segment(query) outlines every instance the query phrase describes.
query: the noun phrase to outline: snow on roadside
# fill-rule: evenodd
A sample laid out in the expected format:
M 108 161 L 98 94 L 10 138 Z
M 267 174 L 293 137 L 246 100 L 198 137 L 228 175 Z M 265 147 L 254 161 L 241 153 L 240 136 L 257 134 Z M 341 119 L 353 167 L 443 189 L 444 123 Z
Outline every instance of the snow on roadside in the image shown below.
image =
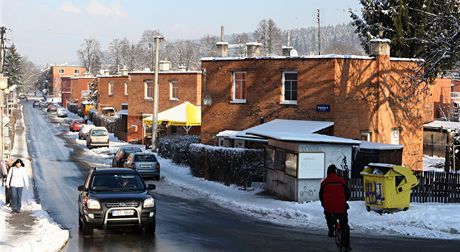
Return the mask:
M 41 205 L 35 202 L 33 188 L 34 188 L 31 164 L 27 150 L 27 144 L 25 140 L 25 129 L 23 119 L 19 119 L 16 125 L 24 128 L 23 134 L 17 134 L 15 138 L 15 143 L 12 152 L 13 158 L 20 158 L 24 161 L 29 177 L 29 190 L 23 189 L 21 214 L 12 216 L 10 207 L 5 206 L 5 198 L 4 187 L 1 187 L 0 192 L 0 251 L 47 251 L 52 252 L 60 250 L 66 243 L 69 238 L 69 232 L 60 228 L 52 219 L 47 212 L 42 209 Z M 21 220 L 31 220 L 31 223 L 20 223 L 19 227 L 22 230 L 17 230 L 18 226 L 11 223 L 18 218 Z M 26 217 L 29 213 L 31 218 Z
M 441 157 L 424 155 L 423 158 L 423 170 L 426 171 L 436 171 L 443 172 L 444 170 L 444 168 L 445 158 Z
M 283 201 L 265 196 L 261 194 L 262 189 L 251 191 L 243 191 L 233 186 L 226 186 L 222 184 L 194 177 L 190 173 L 188 167 L 175 165 L 169 160 L 160 158 L 162 175 L 167 182 L 183 188 L 193 190 L 201 196 L 211 200 L 226 208 L 278 224 L 322 229 L 326 228 L 322 208 L 319 201 L 302 203 Z M 460 211 L 460 204 L 420 203 L 411 203 L 410 210 L 381 215 L 375 212 L 367 212 L 363 201 L 350 201 L 349 219 L 350 227 L 359 232 L 369 232 L 382 234 L 429 238 L 450 239 L 460 239 L 460 222 L 454 218 Z
M 236 186 L 226 186 L 220 183 L 205 180 L 201 178 L 193 177 L 190 172 L 189 167 L 177 165 L 166 159 L 159 158 L 161 165 L 161 171 L 162 181 L 158 184 L 165 183 L 171 185 L 169 189 L 158 186 L 157 191 L 180 196 L 186 193 L 188 198 L 205 199 L 216 203 L 222 207 L 263 220 L 278 224 L 303 227 L 314 229 L 325 229 L 326 225 L 323 215 L 323 211 L 319 201 L 313 202 L 299 203 L 279 200 L 264 194 L 260 187 L 250 191 L 239 190 Z M 420 203 L 411 203 L 410 210 L 381 215 L 375 212 L 367 212 L 363 201 L 350 201 L 349 220 L 350 226 L 355 232 L 391 235 L 397 235 L 413 237 L 444 239 L 460 239 L 460 222 L 454 218 L 460 211 L 460 204 Z M 116 139 L 111 139 L 111 147 L 89 150 L 84 153 L 99 163 L 109 163 L 111 158 L 106 152 L 115 151 L 118 146 L 127 144 Z M 440 160 L 430 160 L 436 163 Z M 84 145 L 83 141 L 77 142 Z

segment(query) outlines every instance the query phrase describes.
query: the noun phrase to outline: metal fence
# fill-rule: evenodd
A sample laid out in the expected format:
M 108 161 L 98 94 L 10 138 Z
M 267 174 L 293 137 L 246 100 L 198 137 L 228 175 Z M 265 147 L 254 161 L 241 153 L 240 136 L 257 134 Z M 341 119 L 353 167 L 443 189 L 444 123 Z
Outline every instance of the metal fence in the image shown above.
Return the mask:
M 425 171 L 423 172 L 417 172 L 416 175 L 419 181 L 419 185 L 412 189 L 411 198 L 411 202 L 428 202 L 451 203 L 460 203 L 460 174 L 456 173 L 439 172 L 431 171 Z M 351 200 L 364 200 L 363 178 L 349 179 L 349 185 L 351 193 Z

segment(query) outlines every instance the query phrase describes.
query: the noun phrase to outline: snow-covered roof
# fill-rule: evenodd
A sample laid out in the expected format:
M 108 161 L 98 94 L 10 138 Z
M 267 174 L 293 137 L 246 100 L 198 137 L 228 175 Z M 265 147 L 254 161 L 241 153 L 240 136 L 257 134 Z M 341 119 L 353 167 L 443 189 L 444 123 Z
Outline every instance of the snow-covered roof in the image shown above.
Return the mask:
M 215 136 L 218 137 L 226 137 L 235 136 L 241 131 L 229 130 L 225 130 L 220 132 Z
M 253 60 L 259 60 L 266 59 L 264 60 L 275 59 L 279 60 L 284 59 L 356 59 L 371 60 L 375 59 L 375 57 L 356 55 L 347 55 L 331 54 L 327 54 L 325 55 L 312 55 L 290 56 L 266 56 L 250 57 L 252 58 L 246 57 L 205 57 L 201 58 L 201 61 L 225 61 L 244 60 L 248 59 Z
M 360 149 L 364 149 L 381 150 L 398 150 L 403 148 L 403 146 L 401 145 L 389 144 L 379 143 L 375 142 L 361 141 L 360 145 Z
M 268 132 L 264 133 L 260 133 L 256 135 L 281 141 L 306 142 L 324 143 L 343 144 L 359 145 L 360 141 L 344 138 L 326 135 L 316 134 L 309 134 L 294 132 Z
M 373 38 L 375 39 L 371 39 L 370 42 L 379 42 L 390 43 L 391 41 L 390 39 L 382 38 Z
M 121 110 L 116 113 L 119 115 L 128 115 L 128 110 Z
M 444 121 L 435 121 L 425 124 L 424 125 L 424 129 L 446 129 L 453 130 L 460 129 L 460 122 Z
M 199 71 L 183 71 L 177 70 L 179 71 L 174 70 L 171 70 L 167 71 L 159 71 L 159 74 L 192 74 L 190 73 L 200 74 L 203 72 Z M 141 71 L 134 71 L 127 73 L 130 74 L 154 74 L 154 72 L 153 70 L 145 71 L 147 70 L 143 70 Z
M 420 58 L 404 58 L 394 57 L 390 57 L 390 61 L 404 61 L 419 62 L 425 62 L 425 60 Z
M 288 132 L 286 133 L 294 132 L 302 134 L 308 134 L 315 133 L 321 130 L 325 129 L 334 125 L 334 122 L 324 121 L 315 121 L 299 120 L 295 120 L 275 119 L 275 120 L 258 125 L 247 129 L 240 132 L 235 136 L 240 137 L 255 137 L 252 135 L 261 135 L 273 132 Z

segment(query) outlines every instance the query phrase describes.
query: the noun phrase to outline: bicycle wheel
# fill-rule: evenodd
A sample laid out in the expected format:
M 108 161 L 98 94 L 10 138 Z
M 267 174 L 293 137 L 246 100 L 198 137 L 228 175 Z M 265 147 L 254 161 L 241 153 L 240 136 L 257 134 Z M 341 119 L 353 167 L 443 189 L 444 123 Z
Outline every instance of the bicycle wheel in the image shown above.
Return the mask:
M 337 247 L 339 252 L 343 252 L 344 251 L 344 247 L 342 241 L 342 235 L 340 226 L 337 222 L 335 230 L 335 239 L 336 245 Z

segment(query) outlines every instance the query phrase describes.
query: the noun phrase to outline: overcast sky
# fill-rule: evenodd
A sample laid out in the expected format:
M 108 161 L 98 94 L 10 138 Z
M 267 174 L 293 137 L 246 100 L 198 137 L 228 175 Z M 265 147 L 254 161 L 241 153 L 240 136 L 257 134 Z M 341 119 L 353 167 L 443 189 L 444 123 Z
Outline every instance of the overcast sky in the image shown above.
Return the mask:
M 112 39 L 125 37 L 132 41 L 137 42 L 145 29 L 159 29 L 168 40 L 185 39 L 197 39 L 206 34 L 220 36 L 220 26 L 224 25 L 226 34 L 246 32 L 251 32 L 255 30 L 259 21 L 265 18 L 272 18 L 281 29 L 308 27 L 315 25 L 316 19 L 316 9 L 320 8 L 322 25 L 345 23 L 351 21 L 346 9 L 351 8 L 356 10 L 360 8 L 359 1 L 355 0 L 234 0 L 228 1 L 210 0 L 65 0 L 0 0 L 0 24 L 9 27 L 7 38 L 14 42 L 20 53 L 37 64 L 43 65 L 48 64 L 78 63 L 78 57 L 76 52 L 85 38 L 96 38 L 105 50 Z

